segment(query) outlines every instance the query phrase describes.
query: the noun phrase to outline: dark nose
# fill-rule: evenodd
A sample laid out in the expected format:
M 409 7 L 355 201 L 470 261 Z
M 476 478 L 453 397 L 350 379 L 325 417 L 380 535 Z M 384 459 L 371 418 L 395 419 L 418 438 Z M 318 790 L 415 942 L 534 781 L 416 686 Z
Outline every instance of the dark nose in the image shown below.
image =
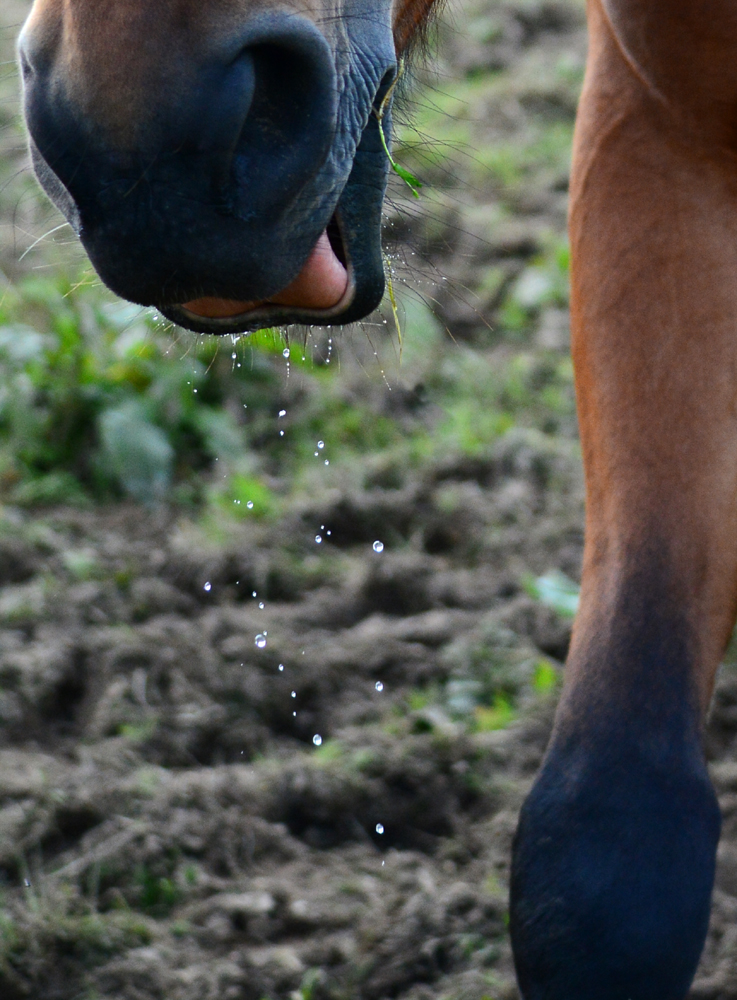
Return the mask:
M 189 297 L 212 287 L 214 294 L 228 294 L 228 256 L 241 256 L 237 295 L 265 296 L 287 285 L 296 269 L 287 252 L 266 277 L 263 272 L 264 244 L 255 252 L 254 241 L 265 239 L 310 180 L 324 165 L 335 134 L 337 99 L 336 76 L 331 50 L 322 34 L 310 21 L 297 15 L 273 14 L 256 19 L 219 53 L 200 54 L 194 66 L 174 51 L 169 65 L 143 75 L 140 86 L 149 88 L 122 127 L 106 120 L 105 91 L 96 79 L 96 100 L 80 110 L 78 77 L 99 72 L 97 67 L 77 66 L 74 92 L 65 76 L 64 61 L 34 50 L 33 37 L 20 40 L 20 57 L 24 72 L 25 110 L 37 172 L 49 194 L 79 231 L 93 261 L 105 281 L 127 298 L 160 303 L 162 282 L 169 285 L 168 297 Z M 254 262 L 250 270 L 252 289 L 243 286 L 243 232 L 228 234 L 228 223 L 247 223 Z M 195 240 L 200 248 L 189 264 L 181 243 Z M 305 256 L 312 247 L 298 247 L 294 251 Z
M 110 182 L 116 169 L 157 171 L 166 163 L 166 173 L 173 177 L 179 167 L 189 175 L 198 156 L 200 171 L 209 174 L 214 199 L 234 197 L 228 187 L 246 185 L 253 200 L 270 209 L 288 202 L 322 165 L 333 137 L 336 109 L 335 69 L 328 44 L 317 28 L 305 19 L 284 14 L 261 17 L 225 52 L 180 69 L 183 56 L 172 53 L 173 73 L 162 72 L 158 88 L 156 73 L 148 73 L 140 85 L 155 91 L 142 96 L 137 121 L 125 122 L 126 139 L 122 147 L 114 132 L 106 139 L 105 107 L 87 109 L 82 119 L 52 61 L 38 53 L 39 73 L 34 72 L 33 43 L 22 39 L 20 53 L 26 85 L 26 114 L 31 134 L 40 154 L 83 210 L 94 191 L 84 189 L 92 169 Z M 100 67 L 74 67 L 78 75 L 100 73 Z M 104 105 L 104 89 L 97 100 Z

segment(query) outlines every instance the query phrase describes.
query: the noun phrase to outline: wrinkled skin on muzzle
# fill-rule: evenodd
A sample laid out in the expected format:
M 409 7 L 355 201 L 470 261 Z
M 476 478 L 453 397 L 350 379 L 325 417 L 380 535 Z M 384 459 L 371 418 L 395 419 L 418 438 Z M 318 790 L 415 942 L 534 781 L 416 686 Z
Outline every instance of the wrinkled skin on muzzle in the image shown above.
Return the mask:
M 377 112 L 397 73 L 398 57 L 429 8 L 428 0 L 409 0 L 397 10 L 389 0 L 307 0 L 276 3 L 265 0 L 36 0 L 19 40 L 26 118 L 34 167 L 42 185 L 76 231 L 101 279 L 122 298 L 159 308 L 168 318 L 190 329 L 215 333 L 242 332 L 277 323 L 348 323 L 367 315 L 380 302 L 384 286 L 379 227 L 388 166 L 379 130 L 391 128 L 388 110 L 380 124 Z

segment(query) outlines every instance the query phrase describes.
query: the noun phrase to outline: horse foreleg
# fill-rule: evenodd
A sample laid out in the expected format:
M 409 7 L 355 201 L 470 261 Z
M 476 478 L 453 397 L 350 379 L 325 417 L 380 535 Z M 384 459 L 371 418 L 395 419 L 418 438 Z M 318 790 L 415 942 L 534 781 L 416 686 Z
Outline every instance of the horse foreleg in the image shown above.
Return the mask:
M 701 6 L 715 44 L 701 37 L 694 3 L 590 0 L 590 58 L 576 131 L 571 198 L 572 327 L 580 426 L 587 490 L 587 521 L 581 600 L 551 743 L 539 775 L 522 811 L 512 859 L 511 930 L 519 981 L 525 1000 L 683 1000 L 695 971 L 707 930 L 720 816 L 704 762 L 701 733 L 717 667 L 734 624 L 737 602 L 737 147 L 734 134 L 737 84 L 730 99 L 730 68 L 718 66 L 720 47 L 737 47 L 735 6 L 716 2 L 724 17 Z M 652 67 L 644 60 L 650 36 L 658 42 Z M 617 16 L 633 32 L 623 38 Z

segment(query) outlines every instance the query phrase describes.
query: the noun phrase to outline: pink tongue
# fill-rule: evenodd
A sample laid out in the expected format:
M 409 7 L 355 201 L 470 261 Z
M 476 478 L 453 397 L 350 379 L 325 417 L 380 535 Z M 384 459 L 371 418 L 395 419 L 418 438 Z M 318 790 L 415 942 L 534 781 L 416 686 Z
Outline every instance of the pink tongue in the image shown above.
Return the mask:
M 222 318 L 240 315 L 261 306 L 272 304 L 315 310 L 326 310 L 338 304 L 345 293 L 348 285 L 348 276 L 345 268 L 340 262 L 333 251 L 326 232 L 323 232 L 298 276 L 285 289 L 266 300 L 256 301 L 243 301 L 206 297 L 185 303 L 184 307 L 194 314 L 210 318 Z

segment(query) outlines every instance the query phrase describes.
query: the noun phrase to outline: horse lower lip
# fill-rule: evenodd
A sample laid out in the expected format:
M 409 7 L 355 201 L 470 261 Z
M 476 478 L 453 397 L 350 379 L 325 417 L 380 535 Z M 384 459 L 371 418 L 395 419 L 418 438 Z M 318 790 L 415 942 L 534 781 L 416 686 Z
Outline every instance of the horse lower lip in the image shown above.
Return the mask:
M 213 297 L 202 297 L 183 304 L 184 308 L 195 315 L 210 319 L 226 319 L 241 316 L 258 308 L 267 308 L 272 305 L 319 311 L 329 310 L 339 304 L 345 295 L 349 282 L 347 270 L 335 254 L 325 230 L 321 235 L 299 274 L 286 288 L 266 299 L 246 301 Z

